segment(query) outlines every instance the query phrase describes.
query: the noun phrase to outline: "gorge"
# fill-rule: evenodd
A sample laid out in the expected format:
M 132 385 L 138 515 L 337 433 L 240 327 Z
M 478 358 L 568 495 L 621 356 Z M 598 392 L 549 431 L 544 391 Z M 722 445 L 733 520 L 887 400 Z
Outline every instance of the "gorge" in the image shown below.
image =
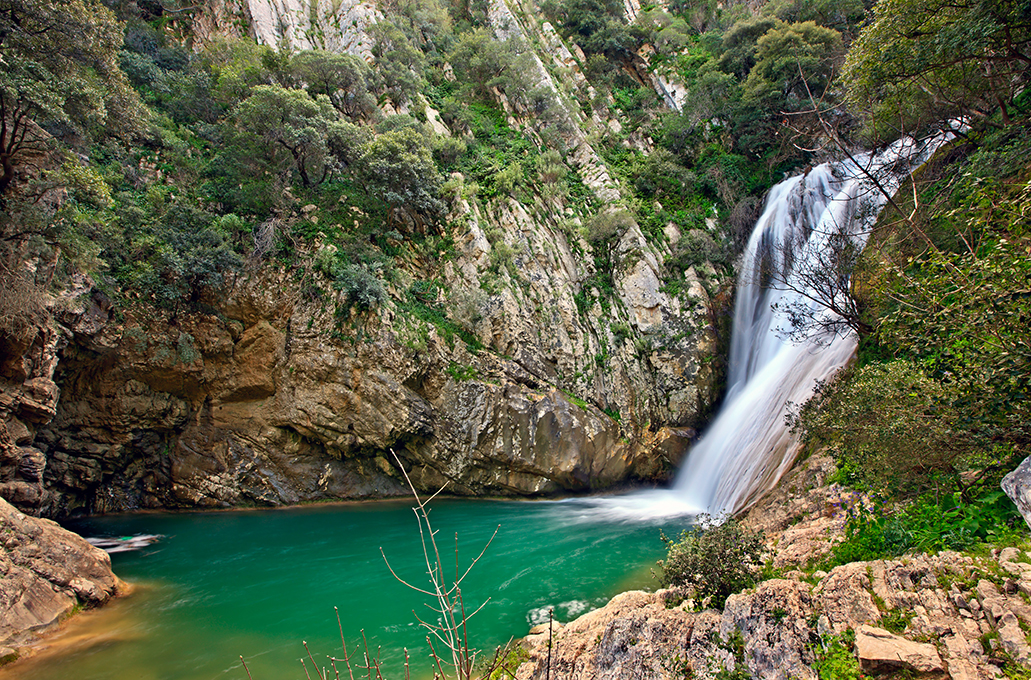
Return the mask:
M 8 661 L 50 629 L 68 654 L 22 659 L 0 673 L 64 678 L 177 672 L 184 678 L 242 674 L 236 656 L 267 657 L 270 675 L 296 673 L 296 637 L 335 645 L 330 605 L 340 607 L 349 640 L 365 625 L 394 667 L 421 639 L 376 550 L 405 555 L 405 496 L 447 489 L 434 514 L 468 553 L 490 526 L 507 524 L 471 595 L 497 590 L 497 608 L 475 644 L 490 647 L 534 625 L 519 678 L 549 676 L 539 625 L 549 607 L 569 629 L 560 663 L 574 677 L 621 677 L 637 663 L 659 677 L 818 677 L 832 651 L 851 669 L 874 644 L 903 645 L 932 634 L 951 641 L 908 671 L 967 677 L 1020 672 L 1031 656 L 1022 637 L 1026 528 L 997 482 L 1028 453 L 1031 324 L 1027 115 L 1031 30 L 1019 2 L 943 5 L 937 0 L 618 3 L 595 0 L 360 1 L 0 0 L 0 445 L 2 658 Z M 706 532 L 678 534 L 697 514 L 742 515 L 747 530 L 767 530 L 765 547 L 721 615 L 687 587 L 618 598 L 574 624 L 567 620 L 648 579 L 636 569 Z M 43 517 L 89 532 L 169 534 L 148 553 L 114 557 L 137 591 L 62 628 L 64 617 L 129 591 L 99 554 Z M 951 141 L 911 149 L 907 133 Z M 954 549 L 956 558 L 901 557 Z

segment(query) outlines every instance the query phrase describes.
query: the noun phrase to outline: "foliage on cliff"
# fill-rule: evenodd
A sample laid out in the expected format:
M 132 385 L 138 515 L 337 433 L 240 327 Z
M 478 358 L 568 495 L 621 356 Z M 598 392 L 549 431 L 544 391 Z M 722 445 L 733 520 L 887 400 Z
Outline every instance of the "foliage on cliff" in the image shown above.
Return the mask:
M 563 220 L 567 207 L 584 219 L 605 208 L 584 186 L 583 178 L 561 153 L 578 122 L 568 109 L 570 102 L 589 115 L 621 119 L 622 129 L 598 140 L 610 172 L 621 178 L 624 206 L 650 236 L 662 243 L 668 222 L 689 233 L 668 266 L 672 292 L 682 271 L 707 261 L 723 266 L 755 214 L 760 192 L 805 157 L 778 132 L 784 109 L 806 107 L 805 86 L 823 93 L 843 56 L 843 43 L 862 14 L 859 7 L 816 9 L 799 2 L 774 2 L 753 18 L 742 6 L 725 10 L 682 3 L 627 21 L 621 6 L 568 2 L 543 5 L 567 38 L 585 50 L 586 61 L 579 65 L 592 88 L 561 92 L 533 78 L 534 49 L 517 37 L 498 41 L 481 6 L 445 6 L 433 0 L 403 6 L 372 27 L 371 63 L 350 55 L 270 49 L 244 39 L 219 38 L 188 46 L 190 8 L 175 12 L 127 0 L 109 3 L 114 12 L 90 0 L 70 14 L 36 1 L 11 0 L 6 8 L 4 99 L 7 120 L 2 191 L 7 201 L 27 199 L 30 184 L 71 187 L 72 213 L 47 239 L 75 257 L 68 265 L 104 274 L 110 293 L 165 307 L 203 304 L 247 254 L 272 255 L 292 267 L 319 244 L 333 244 L 341 262 L 389 283 L 401 253 L 448 233 L 448 207 L 457 196 L 486 203 L 512 198 Z M 671 69 L 692 87 L 691 111 L 668 113 L 645 76 L 653 68 Z M 22 146 L 30 143 L 71 153 L 62 173 L 38 168 Z M 455 136 L 443 134 L 426 118 L 429 103 Z M 38 32 L 28 25 L 56 12 L 66 18 Z M 727 227 L 713 232 L 705 223 L 716 209 Z M 638 55 L 646 44 L 658 51 L 649 64 Z M 69 270 L 59 267 L 42 275 L 47 281 Z M 445 183 L 446 174 L 458 171 L 464 179 Z M 382 109 L 409 111 L 383 118 Z M 318 207 L 314 214 L 298 210 L 307 203 Z M 659 143 L 649 154 L 648 134 Z
M 567 238 L 585 265 L 576 311 L 613 311 L 618 238 L 635 226 L 665 252 L 663 292 L 686 299 L 684 272 L 692 268 L 724 276 L 756 217 L 763 191 L 788 171 L 817 159 L 832 139 L 883 138 L 896 119 L 908 130 L 949 115 L 967 115 L 972 123 L 935 170 L 926 172 L 909 205 L 884 219 L 855 281 L 869 335 L 851 378 L 823 391 L 824 407 L 802 411 L 808 438 L 837 446 L 842 462 L 877 470 L 897 433 L 914 441 L 904 482 L 917 494 L 940 472 L 957 481 L 972 468 L 999 470 L 1027 447 L 1027 143 L 1028 20 L 1018 3 L 937 3 L 932 0 L 883 0 L 868 18 L 864 2 L 776 0 L 757 7 L 688 2 L 645 8 L 631 21 L 618 2 L 550 0 L 540 6 L 574 54 L 569 65 L 540 64 L 542 32 L 502 39 L 485 3 L 405 2 L 370 28 L 368 59 L 317 51 L 274 50 L 243 37 L 190 42 L 190 8 L 174 13 L 145 2 L 80 0 L 71 14 L 43 0 L 7 0 L 0 5 L 3 121 L 3 267 L 12 282 L 0 304 L 5 335 L 14 337 L 42 307 L 24 302 L 78 270 L 91 271 L 116 303 L 205 310 L 243 265 L 288 268 L 311 299 L 326 298 L 328 282 L 337 290 L 337 319 L 392 303 L 470 343 L 469 327 L 500 286 L 523 284 L 513 248 L 487 227 L 492 248 L 480 291 L 447 299 L 440 278 L 464 225 L 463 204 L 486 216 L 513 203 Z M 686 91 L 674 112 L 657 92 L 658 76 L 678 81 Z M 615 179 L 608 194 L 591 173 L 599 168 Z M 612 337 L 622 343 L 634 330 L 614 322 Z M 578 155 L 587 145 L 602 158 L 584 162 Z M 907 408 L 876 410 L 884 399 Z M 876 57 L 886 49 L 900 58 L 888 62 Z

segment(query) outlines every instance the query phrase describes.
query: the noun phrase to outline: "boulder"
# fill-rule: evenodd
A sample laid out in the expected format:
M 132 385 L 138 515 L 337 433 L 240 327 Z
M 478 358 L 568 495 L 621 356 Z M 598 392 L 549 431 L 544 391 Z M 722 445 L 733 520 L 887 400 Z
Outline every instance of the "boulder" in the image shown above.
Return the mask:
M 1003 478 L 1001 486 L 1005 493 L 1013 500 L 1024 519 L 1031 527 L 1031 457 L 1028 457 L 1015 469 Z
M 26 516 L 0 497 L 0 617 L 0 648 L 16 648 L 28 639 L 32 633 L 42 631 L 56 624 L 78 605 L 91 607 L 103 604 L 126 586 L 112 573 L 108 554 L 52 521 Z
M 923 677 L 946 677 L 945 667 L 937 650 L 933 645 L 911 641 L 879 628 L 863 625 L 857 630 L 855 648 L 862 670 L 866 673 L 875 674 L 902 671 L 919 674 Z

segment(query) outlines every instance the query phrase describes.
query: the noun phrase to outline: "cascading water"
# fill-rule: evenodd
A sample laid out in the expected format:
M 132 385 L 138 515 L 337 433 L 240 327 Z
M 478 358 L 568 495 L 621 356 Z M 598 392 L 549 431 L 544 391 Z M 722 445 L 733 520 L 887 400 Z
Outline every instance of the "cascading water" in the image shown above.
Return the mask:
M 861 249 L 880 210 L 908 174 L 928 157 L 943 139 L 919 143 L 902 139 L 880 154 L 863 154 L 844 162 L 825 164 L 778 184 L 770 192 L 764 212 L 755 226 L 742 260 L 734 315 L 727 392 L 723 407 L 701 440 L 693 447 L 676 480 L 673 493 L 679 503 L 713 515 L 735 512 L 753 502 L 759 494 L 770 488 L 792 464 L 797 445 L 784 422 L 792 404 L 801 404 L 810 397 L 818 380 L 824 380 L 845 364 L 855 351 L 856 335 L 826 330 L 838 318 L 816 299 L 828 300 L 828 288 L 842 290 L 830 281 L 824 290 L 814 290 L 813 275 L 829 261 L 826 255 L 829 245 L 844 236 Z M 801 342 L 785 331 L 790 324 L 783 310 L 810 320 L 810 334 Z
M 778 184 L 770 191 L 764 211 L 756 224 L 742 259 L 733 324 L 727 391 L 721 411 L 686 457 L 672 489 L 563 502 L 565 516 L 575 521 L 651 521 L 678 515 L 708 514 L 718 518 L 745 508 L 780 479 L 794 461 L 797 445 L 785 421 L 792 405 L 805 403 L 817 384 L 845 365 L 855 351 L 857 339 L 830 307 L 841 309 L 848 291 L 848 268 L 839 268 L 835 253 L 857 253 L 864 247 L 870 228 L 885 203 L 899 188 L 903 180 L 951 136 L 941 136 L 920 142 L 904 138 L 878 154 L 859 154 L 846 161 L 825 164 Z

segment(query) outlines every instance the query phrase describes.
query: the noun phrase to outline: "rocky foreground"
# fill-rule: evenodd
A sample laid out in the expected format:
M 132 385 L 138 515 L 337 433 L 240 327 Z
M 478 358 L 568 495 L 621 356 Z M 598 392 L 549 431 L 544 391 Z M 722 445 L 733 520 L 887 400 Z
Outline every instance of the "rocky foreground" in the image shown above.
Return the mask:
M 997 550 L 982 558 L 952 552 L 846 564 L 827 572 L 806 573 L 798 568 L 824 555 L 842 534 L 849 494 L 837 487 L 820 485 L 829 467 L 828 459 L 815 459 L 798 471 L 744 521 L 766 530 L 774 567 L 783 570 L 783 577 L 764 581 L 755 588 L 729 598 L 723 611 L 694 611 L 673 591 L 623 593 L 601 608 L 564 625 L 538 625 L 523 642 L 530 658 L 517 669 L 517 678 L 607 679 L 749 677 L 768 679 L 817 679 L 814 665 L 841 636 L 855 636 L 855 652 L 863 673 L 876 676 L 971 679 L 1003 677 L 1002 664 L 1031 666 L 1031 652 L 1024 629 L 1031 626 L 1031 557 L 1014 547 Z
M 53 521 L 26 516 L 0 497 L 0 626 L 0 664 L 17 656 L 17 649 L 60 622 L 81 606 L 91 607 L 101 605 L 127 586 L 112 573 L 109 555 L 77 535 L 62 528 Z

